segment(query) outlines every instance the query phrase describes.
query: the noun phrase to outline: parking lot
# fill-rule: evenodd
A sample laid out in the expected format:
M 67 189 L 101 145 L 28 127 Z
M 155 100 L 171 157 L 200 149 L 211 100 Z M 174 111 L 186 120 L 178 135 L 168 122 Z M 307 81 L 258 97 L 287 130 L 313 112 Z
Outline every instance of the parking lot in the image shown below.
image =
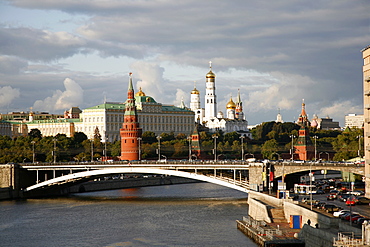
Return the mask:
M 324 194 L 312 194 L 312 199 L 317 201 L 318 202 L 313 204 L 313 210 L 324 214 L 333 217 L 333 212 L 329 213 L 326 212 L 326 209 L 317 209 L 316 207 L 319 203 L 322 206 L 330 204 L 342 209 L 351 211 L 353 213 L 358 213 L 358 214 L 370 219 L 370 208 L 369 204 L 364 204 L 360 205 L 356 204 L 352 206 L 349 206 L 345 204 L 347 203 L 338 199 L 331 200 L 327 200 L 328 193 Z M 310 208 L 309 199 L 310 199 L 310 195 L 300 195 L 298 200 L 302 203 L 300 204 Z M 308 203 L 304 203 L 303 204 L 302 199 L 303 201 L 307 200 L 308 198 Z M 347 220 L 349 224 L 350 224 L 349 220 Z M 353 223 L 352 223 L 352 225 L 357 225 Z M 330 212 L 330 208 L 329 206 L 329 210 Z

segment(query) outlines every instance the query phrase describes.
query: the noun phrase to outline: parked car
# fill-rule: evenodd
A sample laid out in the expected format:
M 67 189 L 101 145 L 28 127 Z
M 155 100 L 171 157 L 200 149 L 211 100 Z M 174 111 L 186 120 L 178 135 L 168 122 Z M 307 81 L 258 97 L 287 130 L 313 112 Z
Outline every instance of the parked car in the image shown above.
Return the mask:
M 347 199 L 352 195 L 344 194 L 343 195 L 339 195 L 338 197 L 338 201 L 339 200 L 344 202 L 348 200 Z
M 355 221 L 361 218 L 365 218 L 361 215 L 356 215 L 358 216 L 351 217 L 350 221 L 354 223 Z
M 357 216 L 361 216 L 358 214 L 351 213 L 353 214 L 349 214 L 344 217 L 344 220 L 349 221 L 351 217 L 352 218 Z
M 370 199 L 365 197 L 357 197 L 357 204 L 366 204 L 370 203 Z
M 337 197 L 337 195 L 335 194 L 330 194 L 327 196 L 327 200 L 335 200 Z
M 348 191 L 347 194 L 358 196 L 365 194 L 363 193 L 365 192 L 361 191 L 355 190 L 357 191 Z
M 345 203 L 346 203 L 347 206 L 355 206 L 358 201 L 356 198 L 348 198 Z
M 365 221 L 366 221 L 370 222 L 370 219 L 368 218 L 367 218 L 363 217 L 365 218 L 360 218 L 355 221 L 354 223 L 357 224 L 361 224 Z
M 327 212 L 330 213 L 336 212 L 341 210 L 342 208 L 339 207 L 335 205 L 331 204 L 327 204 L 323 206 L 322 209 Z
M 320 209 L 325 205 L 327 204 L 324 202 L 319 202 L 315 205 L 314 206 L 319 209 Z
M 325 194 L 325 191 L 320 189 L 316 191 L 316 194 Z
M 350 213 L 350 211 L 348 210 L 339 210 L 341 211 L 334 212 L 333 215 L 335 217 L 339 217 L 344 214 L 346 213 Z

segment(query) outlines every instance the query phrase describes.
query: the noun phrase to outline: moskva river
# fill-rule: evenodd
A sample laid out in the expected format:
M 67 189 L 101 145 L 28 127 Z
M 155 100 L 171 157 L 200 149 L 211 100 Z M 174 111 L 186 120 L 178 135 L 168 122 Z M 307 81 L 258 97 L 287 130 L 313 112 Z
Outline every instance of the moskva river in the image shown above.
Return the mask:
M 35 246 L 40 247 L 49 246 L 107 246 L 111 247 L 128 246 L 258 246 L 236 228 L 236 220 L 247 214 L 246 194 L 219 186 L 207 183 L 188 184 L 116 190 L 90 193 L 76 194 L 66 198 L 44 199 L 31 199 L 19 201 L 0 201 L 0 246 Z

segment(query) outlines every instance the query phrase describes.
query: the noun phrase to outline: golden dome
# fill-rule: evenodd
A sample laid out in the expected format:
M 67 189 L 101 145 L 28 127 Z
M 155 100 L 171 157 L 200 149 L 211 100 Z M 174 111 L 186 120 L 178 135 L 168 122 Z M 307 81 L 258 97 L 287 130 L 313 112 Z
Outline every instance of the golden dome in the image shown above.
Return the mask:
M 135 96 L 146 96 L 144 92 L 143 92 L 141 87 L 140 86 L 139 92 L 136 93 Z
M 235 109 L 236 108 L 236 104 L 233 102 L 232 97 L 231 97 L 229 102 L 227 103 L 226 108 L 229 109 Z
M 191 94 L 200 94 L 200 93 L 194 86 L 194 88 L 191 92 Z
M 215 78 L 215 74 L 211 71 L 213 70 L 211 70 L 207 73 L 206 78 Z

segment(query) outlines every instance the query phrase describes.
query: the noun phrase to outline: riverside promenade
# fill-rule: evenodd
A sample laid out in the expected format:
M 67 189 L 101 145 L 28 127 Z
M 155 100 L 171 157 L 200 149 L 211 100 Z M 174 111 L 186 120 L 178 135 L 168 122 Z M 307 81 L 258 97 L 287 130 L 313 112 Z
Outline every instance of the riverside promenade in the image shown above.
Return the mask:
M 255 192 L 250 192 L 248 198 L 249 209 L 248 214 L 241 220 L 236 221 L 238 229 L 260 246 L 268 247 L 271 246 L 292 246 L 319 247 L 336 246 L 340 247 L 349 246 L 370 246 L 362 243 L 358 240 L 370 238 L 370 226 L 368 225 L 363 227 L 364 233 L 359 229 L 349 225 L 339 219 L 327 214 L 313 211 L 309 208 L 299 204 L 299 202 L 288 199 L 280 199 L 266 194 Z M 352 238 L 352 242 L 359 243 L 355 245 L 337 245 L 343 241 L 345 235 L 348 236 L 356 236 L 356 238 Z M 291 220 L 293 215 L 300 217 L 300 226 L 293 230 Z M 306 223 L 308 220 L 312 221 L 310 225 Z

